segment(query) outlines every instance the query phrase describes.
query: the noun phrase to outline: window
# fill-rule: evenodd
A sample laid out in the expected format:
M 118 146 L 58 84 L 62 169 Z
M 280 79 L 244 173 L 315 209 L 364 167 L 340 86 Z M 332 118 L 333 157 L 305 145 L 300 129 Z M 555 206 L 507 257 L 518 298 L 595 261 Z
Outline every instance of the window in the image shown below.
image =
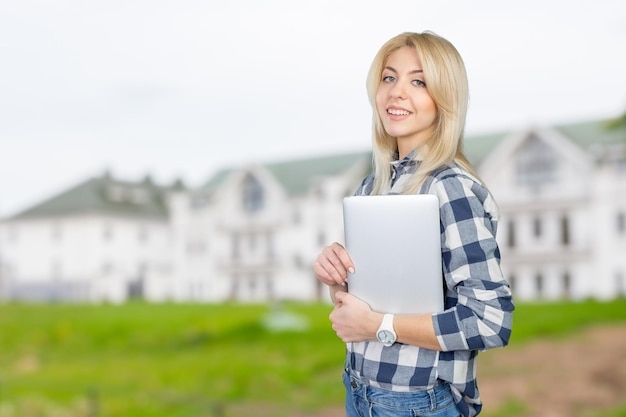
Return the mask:
M 271 231 L 266 233 L 267 254 L 268 259 L 272 259 L 275 257 L 274 242 L 274 237 Z
M 109 200 L 116 202 L 123 202 L 125 193 L 124 188 L 123 188 L 119 186 L 110 186 L 107 191 L 107 195 Z
M 533 221 L 533 233 L 535 237 L 535 238 L 539 238 L 541 236 L 542 232 L 542 222 L 540 217 L 535 217 Z
M 618 233 L 622 235 L 626 233 L 626 213 L 622 211 L 617 214 L 617 229 Z
M 507 246 L 511 248 L 515 247 L 516 245 L 515 223 L 513 220 L 509 220 L 507 224 Z
M 254 233 L 250 233 L 248 236 L 248 246 L 250 251 L 255 251 L 257 246 L 257 235 Z
M 556 168 L 556 156 L 551 147 L 547 145 L 544 141 L 533 135 L 524 143 L 517 158 L 516 165 L 517 181 L 519 185 L 528 186 L 536 188 L 555 180 Z
M 148 190 L 141 188 L 136 187 L 132 188 L 126 187 L 119 185 L 111 185 L 107 190 L 107 198 L 111 201 L 119 203 L 125 203 L 129 202 L 138 205 L 142 205 L 148 203 L 150 200 L 150 194 Z
M 253 213 L 258 211 L 262 209 L 264 205 L 264 190 L 259 181 L 255 177 L 249 174 L 245 178 L 243 184 L 243 207 L 245 211 L 249 213 Z
M 563 273 L 562 280 L 562 293 L 565 298 L 569 298 L 571 295 L 571 277 L 570 275 L 567 271 Z
M 257 278 L 255 274 L 251 273 L 248 276 L 248 280 L 247 285 L 248 283 L 248 289 L 251 295 L 254 295 L 257 288 Z
M 240 285 L 240 276 L 237 274 L 232 274 L 231 277 L 231 292 L 230 296 L 231 300 L 236 300 L 238 296 Z
M 622 296 L 626 296 L 626 277 L 623 272 L 619 271 L 620 272 L 617 272 L 615 277 L 618 290 L 618 295 Z
M 514 274 L 510 274 L 508 277 L 508 283 L 511 289 L 511 291 L 514 291 L 516 287 L 516 277 Z
M 325 245 L 327 244 L 326 239 L 326 235 L 323 230 L 319 230 L 318 233 L 317 240 L 317 244 L 320 246 Z
M 134 188 L 129 191 L 129 201 L 135 204 L 140 205 L 146 204 L 148 203 L 150 199 L 150 195 L 148 191 L 144 189 L 138 188 Z
M 274 287 L 273 282 L 272 275 L 268 273 L 265 277 L 265 287 L 266 295 L 268 299 L 273 300 L 274 298 Z
M 535 287 L 537 296 L 540 297 L 543 295 L 544 288 L 543 277 L 539 272 L 535 276 Z
M 231 240 L 232 244 L 231 249 L 232 250 L 231 254 L 233 259 L 238 259 L 240 256 L 240 238 L 239 234 L 233 232 Z
M 566 214 L 561 217 L 561 242 L 563 246 L 568 246 L 570 243 L 570 230 L 569 219 Z

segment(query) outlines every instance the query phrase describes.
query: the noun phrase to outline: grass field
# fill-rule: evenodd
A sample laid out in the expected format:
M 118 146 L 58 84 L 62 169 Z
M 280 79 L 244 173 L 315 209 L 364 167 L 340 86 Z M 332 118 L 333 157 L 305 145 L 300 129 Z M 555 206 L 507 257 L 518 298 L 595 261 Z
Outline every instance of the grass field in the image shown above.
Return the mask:
M 308 329 L 299 331 L 273 331 L 263 324 L 274 309 L 264 305 L 210 305 L 129 303 L 121 306 L 0 304 L 0 417 L 131 417 L 236 416 L 236 409 L 266 407 L 284 411 L 284 417 L 297 412 L 317 411 L 344 402 L 340 376 L 345 347 L 331 330 L 328 319 L 330 305 L 288 304 L 282 309 L 305 320 Z M 626 322 L 626 299 L 609 302 L 524 304 L 517 307 L 511 344 L 523 344 L 539 337 L 561 338 L 592 324 Z

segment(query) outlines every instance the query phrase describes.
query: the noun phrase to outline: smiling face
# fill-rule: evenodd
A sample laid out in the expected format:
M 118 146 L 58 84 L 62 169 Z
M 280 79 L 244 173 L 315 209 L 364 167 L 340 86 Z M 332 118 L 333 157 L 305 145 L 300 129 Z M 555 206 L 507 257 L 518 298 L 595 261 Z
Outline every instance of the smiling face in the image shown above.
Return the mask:
M 405 45 L 390 54 L 383 68 L 379 87 L 376 93 L 376 108 L 385 130 L 389 135 L 396 138 L 401 159 L 428 139 L 432 131 L 437 115 L 437 108 L 428 91 L 420 60 L 415 49 Z

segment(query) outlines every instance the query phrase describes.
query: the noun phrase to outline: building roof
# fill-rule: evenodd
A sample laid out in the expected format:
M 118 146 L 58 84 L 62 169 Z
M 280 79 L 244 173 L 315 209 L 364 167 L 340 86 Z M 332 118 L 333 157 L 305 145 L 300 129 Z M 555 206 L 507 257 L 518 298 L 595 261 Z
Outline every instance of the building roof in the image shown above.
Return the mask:
M 171 187 L 165 187 L 154 184 L 148 176 L 141 182 L 131 182 L 117 180 L 106 174 L 101 177 L 92 178 L 17 214 L 11 217 L 9 220 L 94 213 L 125 217 L 137 217 L 168 218 L 168 211 L 166 200 L 166 193 L 170 190 L 179 190 L 183 185 L 179 180 Z
M 346 171 L 358 163 L 366 163 L 371 161 L 371 152 L 354 153 L 321 157 L 296 161 L 291 161 L 266 165 L 265 167 L 283 186 L 288 194 L 292 195 L 306 192 L 310 187 L 314 181 L 325 177 L 334 176 Z
M 326 177 L 334 176 L 348 170 L 359 163 L 364 163 L 367 167 L 371 158 L 371 152 L 366 151 L 343 154 L 309 158 L 265 164 L 260 165 L 266 170 L 277 180 L 289 195 L 296 195 L 305 193 L 316 180 Z M 208 190 L 219 186 L 227 177 L 231 173 L 242 168 L 230 168 L 222 170 L 217 173 L 205 184 L 203 188 Z
M 555 129 L 565 136 L 569 138 L 575 143 L 584 149 L 588 149 L 592 146 L 596 145 L 605 146 L 609 145 L 626 144 L 626 123 L 620 124 L 615 123 L 611 120 L 602 120 L 604 121 L 582 122 L 580 123 L 556 126 Z
M 464 143 L 464 153 L 468 160 L 474 167 L 478 167 L 489 153 L 503 140 L 511 133 L 508 132 L 502 132 L 500 133 L 496 133 L 466 137 Z
M 601 120 L 595 120 L 569 124 L 557 125 L 551 128 L 563 135 L 584 150 L 588 150 L 594 146 L 607 146 L 621 144 L 626 144 L 626 124 L 610 123 L 613 121 Z M 500 132 L 491 134 L 471 136 L 466 137 L 464 150 L 468 159 L 474 166 L 478 166 L 491 151 L 511 134 L 511 132 Z

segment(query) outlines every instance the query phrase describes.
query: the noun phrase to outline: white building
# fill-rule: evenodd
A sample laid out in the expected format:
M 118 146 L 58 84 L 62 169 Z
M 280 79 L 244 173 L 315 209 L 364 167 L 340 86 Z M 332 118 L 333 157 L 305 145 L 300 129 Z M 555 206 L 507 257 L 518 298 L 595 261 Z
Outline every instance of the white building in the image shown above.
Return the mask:
M 167 199 L 168 192 L 177 190 L 157 186 L 148 178 L 137 184 L 115 180 L 106 173 L 103 177 L 90 179 L 46 201 L 3 221 L 0 238 L 0 284 L 4 298 L 43 301 L 100 301 L 121 302 L 132 296 L 143 297 L 145 277 L 151 272 L 171 269 L 169 259 L 171 235 L 168 219 Z
M 339 240 L 342 236 L 341 198 L 352 192 L 355 186 L 369 169 L 371 155 L 362 153 L 244 167 L 220 172 L 202 188 L 191 193 L 179 193 L 171 199 L 171 224 L 178 237 L 173 245 L 175 256 L 174 269 L 178 285 L 175 291 L 175 299 L 214 301 L 232 300 L 251 301 L 284 300 L 310 300 L 328 296 L 313 275 L 312 264 L 322 245 L 331 240 Z M 167 298 L 167 293 L 154 294 L 151 299 Z
M 626 128 L 608 130 L 603 122 L 572 125 L 551 129 L 530 129 L 525 132 L 508 135 L 480 160 L 480 173 L 493 192 L 499 204 L 502 215 L 498 236 L 502 254 L 504 271 L 512 285 L 516 298 L 525 300 L 566 298 L 579 299 L 587 298 L 608 299 L 626 295 Z
M 204 186 L 190 191 L 181 186 L 159 187 L 148 180 L 138 184 L 113 180 L 110 176 L 93 179 L 4 221 L 0 233 L 0 296 L 11 299 L 123 301 L 134 295 L 154 301 L 166 300 L 216 302 L 235 300 L 247 302 L 327 299 L 327 293 L 313 276 L 311 265 L 323 245 L 342 238 L 341 198 L 352 193 L 370 169 L 370 152 L 350 154 L 233 168 L 219 172 Z M 602 122 L 596 122 L 467 138 L 466 153 L 496 197 L 502 213 L 498 234 L 503 260 L 502 265 L 518 300 L 605 298 L 626 296 L 626 129 L 606 130 Z

